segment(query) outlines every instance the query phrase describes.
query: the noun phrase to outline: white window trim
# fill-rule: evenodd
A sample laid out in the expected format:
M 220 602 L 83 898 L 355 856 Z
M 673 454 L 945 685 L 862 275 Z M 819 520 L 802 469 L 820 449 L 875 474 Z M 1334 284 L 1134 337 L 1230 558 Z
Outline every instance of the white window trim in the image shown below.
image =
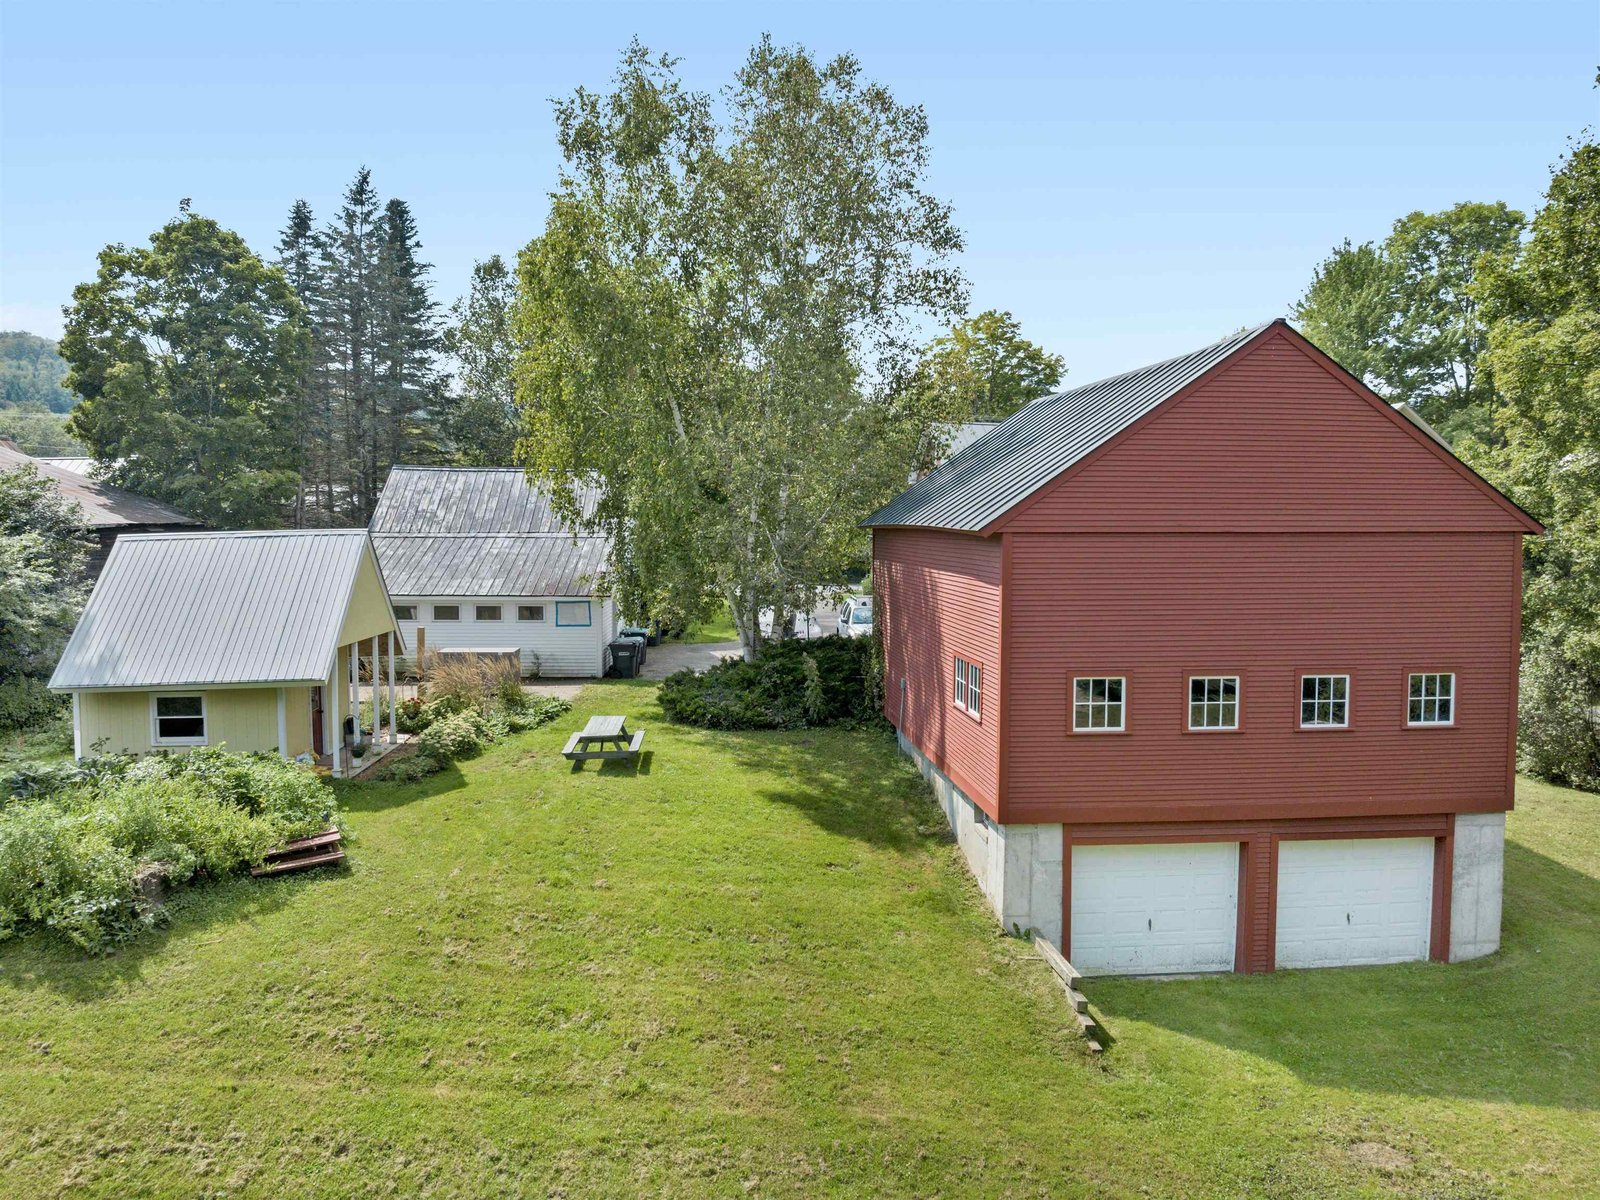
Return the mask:
M 1069 703 L 1071 714 L 1071 729 L 1073 733 L 1097 734 L 1126 732 L 1128 688 L 1126 676 L 1076 676 L 1072 677 Z M 1115 702 L 1119 720 L 1116 726 L 1108 725 L 1097 727 L 1091 725 L 1081 726 L 1077 724 L 1077 687 L 1080 682 L 1093 682 L 1095 681 L 1116 682 L 1120 684 L 1119 699 Z M 1091 710 L 1098 706 L 1109 711 L 1112 701 L 1106 700 L 1097 702 L 1092 700 L 1087 702 Z
M 538 604 L 524 605 L 520 604 L 515 606 L 517 613 L 516 620 L 525 623 L 541 623 L 546 621 L 544 604 Z M 539 611 L 539 616 L 527 617 L 520 616 L 523 608 L 535 609 Z
M 457 623 L 461 622 L 460 610 L 462 606 L 458 604 L 432 604 L 430 608 L 430 614 L 433 622 Z M 455 609 L 457 614 L 453 617 L 440 617 L 439 608 Z
M 981 722 L 983 689 L 981 665 L 956 654 L 953 663 L 953 685 L 952 702 L 955 707 Z M 978 697 L 976 705 L 971 701 L 974 694 Z
M 1211 675 L 1187 675 L 1185 688 L 1184 707 L 1187 731 L 1197 733 L 1229 733 L 1239 731 L 1242 727 L 1242 676 L 1235 674 Z M 1194 725 L 1193 720 L 1193 708 L 1192 691 L 1193 683 L 1198 680 L 1233 680 L 1234 686 L 1233 724 L 1227 725 Z
M 152 746 L 203 746 L 209 744 L 209 714 L 206 694 L 202 691 L 165 691 L 150 693 L 150 733 Z M 160 725 L 158 717 L 158 700 L 166 698 L 189 698 L 198 697 L 201 702 L 201 716 L 203 731 L 199 738 L 164 738 L 160 736 Z
M 1449 728 L 1455 726 L 1459 700 L 1456 685 L 1456 673 L 1452 671 L 1408 671 L 1405 690 L 1405 705 L 1406 727 L 1411 728 Z M 1411 680 L 1418 678 L 1450 679 L 1450 689 L 1448 698 L 1450 703 L 1450 719 L 1445 721 L 1437 720 L 1412 720 L 1411 715 Z M 1421 700 L 1434 699 L 1437 712 L 1437 701 L 1444 695 L 1437 691 L 1431 698 L 1425 693 Z
M 967 706 L 966 710 L 973 718 L 981 721 L 983 688 L 982 679 L 982 664 L 968 662 Z
M 504 606 L 499 604 L 487 604 L 485 605 L 474 605 L 474 621 L 484 623 L 504 622 Z M 495 617 L 486 617 L 479 615 L 480 611 L 486 608 L 499 610 L 500 615 Z
M 418 606 L 414 604 L 397 604 L 392 607 L 394 607 L 396 620 L 417 621 Z M 410 615 L 402 615 L 403 612 L 409 612 Z
M 1298 727 L 1306 731 L 1348 729 L 1350 725 L 1352 698 L 1351 678 L 1348 674 L 1338 673 L 1306 673 L 1300 675 L 1300 692 L 1297 702 Z M 1344 680 L 1344 718 L 1343 722 L 1304 721 L 1304 706 L 1307 702 L 1304 693 L 1305 681 L 1309 679 Z M 1335 702 L 1312 701 L 1313 705 Z

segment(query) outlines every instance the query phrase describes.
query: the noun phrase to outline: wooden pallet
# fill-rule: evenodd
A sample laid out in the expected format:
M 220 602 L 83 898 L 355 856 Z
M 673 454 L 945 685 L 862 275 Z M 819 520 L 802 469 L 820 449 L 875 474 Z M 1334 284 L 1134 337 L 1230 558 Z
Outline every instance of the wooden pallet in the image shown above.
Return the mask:
M 1048 939 L 1035 934 L 1033 941 L 1036 950 L 1051 968 L 1063 990 L 1079 1030 L 1092 1053 L 1101 1053 L 1106 1039 L 1102 1029 L 1088 1011 L 1088 1000 L 1081 990 L 1082 976 Z
M 252 868 L 251 875 L 257 877 L 267 877 L 286 874 L 342 862 L 346 857 L 342 844 L 342 832 L 335 827 L 318 833 L 292 841 L 267 853 L 261 866 Z

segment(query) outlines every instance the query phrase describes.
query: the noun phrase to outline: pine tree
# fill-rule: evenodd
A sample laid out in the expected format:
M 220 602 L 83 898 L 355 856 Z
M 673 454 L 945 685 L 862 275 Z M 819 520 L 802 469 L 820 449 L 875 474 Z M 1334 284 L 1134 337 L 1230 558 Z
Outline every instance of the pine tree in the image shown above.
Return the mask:
M 293 435 L 300 478 L 292 521 L 295 528 L 325 522 L 313 520 L 313 514 L 326 509 L 327 501 L 320 491 L 308 502 L 307 483 L 319 479 L 320 457 L 331 424 L 326 381 L 326 354 L 314 320 L 310 324 L 310 349 L 289 409 L 293 425 Z M 318 268 L 319 237 L 309 203 L 297 199 L 290 211 L 288 223 L 279 236 L 277 265 L 295 291 L 308 314 L 316 313 L 320 274 Z
M 390 199 L 379 223 L 379 264 L 375 310 L 376 436 L 373 442 L 371 490 L 374 499 L 392 463 L 403 461 L 434 461 L 439 455 L 439 444 L 430 422 L 439 390 L 437 356 L 442 346 L 437 305 L 430 297 L 426 278 L 430 265 L 419 260 L 420 243 L 414 218 L 405 200 Z

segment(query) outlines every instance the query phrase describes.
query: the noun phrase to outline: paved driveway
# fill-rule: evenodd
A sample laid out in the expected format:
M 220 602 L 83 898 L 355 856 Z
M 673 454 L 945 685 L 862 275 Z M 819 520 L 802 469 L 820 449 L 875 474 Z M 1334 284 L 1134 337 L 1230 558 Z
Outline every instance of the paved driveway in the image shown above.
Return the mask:
M 742 651 L 739 641 L 695 644 L 670 643 L 648 648 L 644 667 L 641 673 L 643 678 L 661 679 L 688 666 L 700 672 L 730 657 L 739 657 Z

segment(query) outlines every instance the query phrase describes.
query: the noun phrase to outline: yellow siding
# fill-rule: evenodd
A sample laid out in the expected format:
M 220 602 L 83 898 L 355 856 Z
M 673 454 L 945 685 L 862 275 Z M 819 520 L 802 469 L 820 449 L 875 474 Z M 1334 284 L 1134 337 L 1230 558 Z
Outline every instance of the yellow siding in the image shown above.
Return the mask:
M 385 634 L 396 628 L 387 596 L 378 573 L 374 556 L 369 548 L 362 556 L 344 625 L 340 635 L 340 645 Z
M 80 724 L 84 754 L 94 753 L 97 747 L 107 752 L 146 753 L 155 749 L 182 751 L 188 746 L 155 746 L 152 741 L 152 696 L 157 692 L 140 692 L 82 693 L 80 697 Z M 275 752 L 279 750 L 276 687 L 204 690 L 208 746 L 225 744 L 229 750 Z M 310 688 L 292 687 L 286 689 L 286 724 L 290 755 L 309 752 L 312 746 L 310 726 Z

